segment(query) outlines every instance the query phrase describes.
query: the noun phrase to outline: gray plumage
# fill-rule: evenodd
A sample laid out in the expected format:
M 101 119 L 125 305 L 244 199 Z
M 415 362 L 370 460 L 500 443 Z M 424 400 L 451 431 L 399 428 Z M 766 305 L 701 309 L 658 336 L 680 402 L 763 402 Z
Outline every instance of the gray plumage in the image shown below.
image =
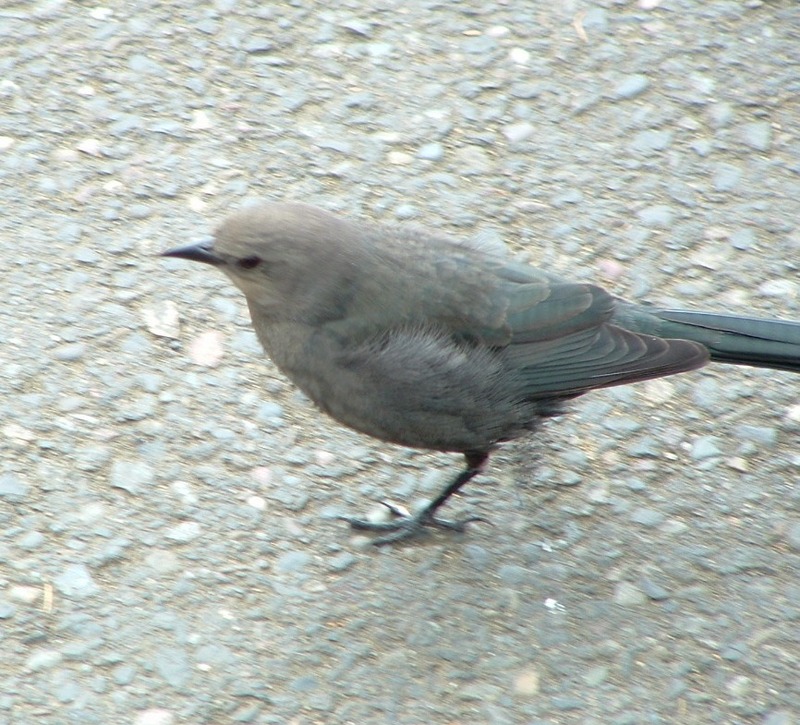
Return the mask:
M 408 227 L 392 227 L 347 220 L 306 204 L 264 202 L 235 213 L 219 227 L 212 241 L 164 253 L 216 265 L 244 292 L 257 336 L 274 363 L 326 413 L 348 426 L 380 439 L 406 446 L 465 453 L 469 467 L 426 512 L 411 522 L 390 522 L 392 534 L 378 541 L 401 539 L 424 524 L 463 528 L 460 522 L 442 522 L 432 516 L 436 508 L 476 473 L 495 444 L 532 432 L 541 419 L 560 412 L 562 402 L 593 389 L 654 378 L 695 369 L 712 360 L 800 371 L 800 323 L 759 320 L 708 313 L 649 309 L 616 299 L 597 286 L 566 281 L 514 260 L 497 250 Z

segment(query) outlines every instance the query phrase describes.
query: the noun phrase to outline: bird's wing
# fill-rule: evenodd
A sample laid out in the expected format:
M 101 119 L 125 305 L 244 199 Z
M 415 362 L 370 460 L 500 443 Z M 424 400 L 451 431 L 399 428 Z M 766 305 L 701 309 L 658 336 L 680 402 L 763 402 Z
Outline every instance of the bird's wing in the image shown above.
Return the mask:
M 525 284 L 505 287 L 509 302 L 505 321 L 511 331 L 510 341 L 503 349 L 503 354 L 509 363 L 522 377 L 527 391 L 534 397 L 576 395 L 591 389 L 639 381 L 694 369 L 703 365 L 709 357 L 703 346 L 683 340 L 666 339 L 632 332 L 608 323 L 614 311 L 615 300 L 601 288 L 587 284 L 561 282 L 550 279 L 545 282 L 539 281 L 531 293 Z M 549 293 L 543 297 L 541 288 L 545 285 Z
M 443 324 L 458 337 L 494 348 L 521 380 L 526 394 L 532 397 L 569 397 L 597 388 L 639 381 L 694 369 L 702 366 L 708 360 L 708 353 L 702 345 L 682 340 L 665 339 L 629 331 L 610 323 L 616 304 L 615 299 L 603 289 L 590 284 L 565 282 L 541 270 L 501 259 L 495 266 L 485 265 L 474 285 L 476 292 L 466 304 L 453 297 L 449 316 L 442 313 L 446 305 L 429 310 L 435 322 Z
M 417 327 L 436 329 L 450 335 L 457 344 L 490 349 L 505 360 L 511 375 L 522 382 L 522 394 L 531 397 L 570 397 L 592 389 L 657 377 L 701 367 L 708 357 L 702 345 L 630 332 L 610 323 L 616 300 L 605 291 L 594 285 L 562 281 L 547 272 L 501 257 L 482 254 L 476 258 L 469 250 L 448 250 L 448 255 L 432 256 L 420 264 L 411 251 L 410 273 L 404 273 L 404 259 L 394 259 L 397 275 L 387 278 L 386 274 L 361 277 L 358 290 L 341 308 L 347 312 L 328 322 L 326 329 L 351 345 L 382 337 L 387 331 Z

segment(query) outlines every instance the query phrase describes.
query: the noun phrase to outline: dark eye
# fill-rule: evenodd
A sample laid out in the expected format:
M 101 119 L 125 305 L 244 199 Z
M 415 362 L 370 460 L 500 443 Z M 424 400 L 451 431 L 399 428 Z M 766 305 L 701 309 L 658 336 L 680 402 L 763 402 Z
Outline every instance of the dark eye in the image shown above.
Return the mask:
M 236 260 L 236 265 L 241 269 L 250 270 L 258 266 L 262 261 L 260 257 L 256 256 L 251 256 L 243 258 Z

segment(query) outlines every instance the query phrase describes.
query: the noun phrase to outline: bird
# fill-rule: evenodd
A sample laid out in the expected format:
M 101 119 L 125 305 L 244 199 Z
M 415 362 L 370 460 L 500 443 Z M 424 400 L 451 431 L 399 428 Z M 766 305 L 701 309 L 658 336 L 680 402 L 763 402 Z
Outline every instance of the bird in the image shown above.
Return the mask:
M 346 426 L 377 439 L 402 446 L 462 454 L 466 465 L 434 498 L 413 514 L 384 501 L 392 516 L 385 522 L 340 516 L 355 529 L 374 533 L 373 543 L 383 545 L 412 538 L 431 528 L 461 531 L 483 517 L 441 518 L 437 513 L 448 500 L 483 470 L 489 456 L 500 444 L 534 433 L 544 420 L 565 412 L 567 402 L 592 390 L 697 370 L 710 361 L 800 372 L 800 321 L 763 319 L 726 313 L 658 308 L 626 301 L 593 284 L 565 279 L 478 240 L 455 238 L 420 226 L 383 224 L 339 215 L 303 202 L 260 200 L 231 213 L 209 238 L 161 254 L 217 267 L 244 293 L 257 337 L 270 359 L 320 410 Z

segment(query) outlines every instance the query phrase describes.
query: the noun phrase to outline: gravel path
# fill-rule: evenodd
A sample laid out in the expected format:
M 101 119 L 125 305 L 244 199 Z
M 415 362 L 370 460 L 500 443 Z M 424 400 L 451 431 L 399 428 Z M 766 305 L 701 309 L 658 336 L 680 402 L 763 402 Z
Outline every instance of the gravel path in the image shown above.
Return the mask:
M 637 299 L 800 319 L 800 6 L 793 0 L 676 0 L 461 3 L 266 3 L 249 0 L 85 3 L 47 0 L 0 4 L 0 227 L 3 243 L 0 343 L 0 724 L 207 725 L 234 723 L 458 725 L 700 723 L 800 723 L 800 381 L 795 375 L 718 366 L 698 373 L 589 395 L 536 439 L 506 446 L 451 508 L 478 511 L 493 522 L 458 536 L 374 551 L 333 517 L 363 512 L 383 497 L 411 503 L 434 492 L 461 461 L 377 444 L 321 418 L 262 357 L 239 294 L 218 275 L 154 253 L 196 239 L 247 197 L 299 198 L 352 215 L 428 224 L 450 234 L 502 239 L 537 262 Z

